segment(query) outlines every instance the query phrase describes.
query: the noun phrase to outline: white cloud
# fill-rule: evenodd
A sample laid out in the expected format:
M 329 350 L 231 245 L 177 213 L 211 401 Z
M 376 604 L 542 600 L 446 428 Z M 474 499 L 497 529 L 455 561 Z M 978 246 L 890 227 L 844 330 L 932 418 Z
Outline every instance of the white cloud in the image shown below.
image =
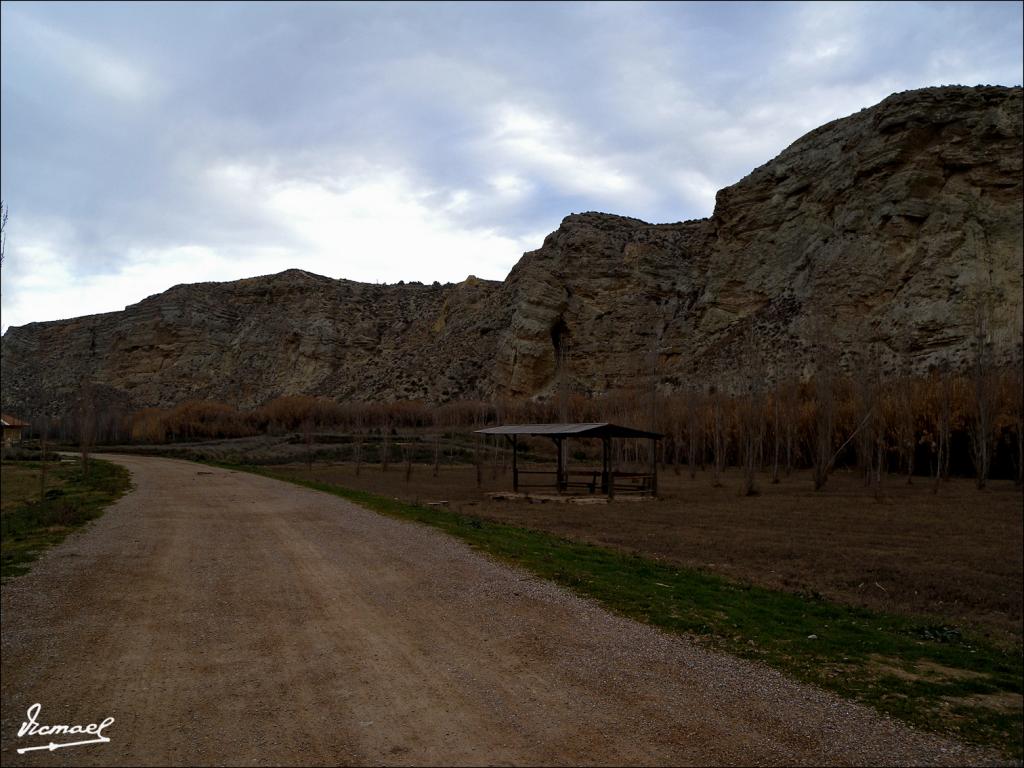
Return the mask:
M 674 174 L 672 181 L 679 194 L 698 209 L 707 212 L 705 215 L 709 216 L 714 207 L 716 194 L 721 187 L 705 175 L 695 170 L 685 170 Z
M 181 282 L 222 281 L 278 272 L 293 267 L 328 276 L 370 282 L 424 281 L 459 282 L 469 275 L 502 280 L 524 251 L 539 247 L 543 236 L 535 233 L 516 239 L 486 228 L 465 228 L 451 215 L 472 201 L 464 189 L 448 193 L 416 186 L 400 172 L 383 170 L 368 177 L 309 180 L 279 176 L 274 170 L 241 163 L 214 166 L 206 177 L 213 194 L 258 218 L 275 223 L 287 247 L 213 246 L 201 244 L 133 249 L 116 270 L 106 274 L 78 275 L 71 273 L 65 255 L 75 239 L 68 233 L 56 239 L 24 225 L 4 267 L 3 328 L 43 319 L 57 319 L 117 310 Z
M 492 131 L 487 140 L 488 149 L 497 154 L 502 162 L 515 168 L 524 175 L 542 179 L 554 188 L 564 192 L 585 194 L 597 199 L 622 202 L 649 195 L 640 180 L 616 166 L 613 153 L 587 148 L 590 143 L 583 132 L 566 121 L 521 105 L 501 104 L 492 110 Z
M 514 173 L 500 173 L 489 180 L 489 184 L 493 192 L 502 200 L 506 202 L 515 202 L 524 198 L 533 191 L 534 186 L 529 180 L 522 176 Z
M 210 179 L 223 196 L 267 219 L 278 222 L 296 244 L 290 265 L 327 275 L 370 282 L 395 282 L 399 280 L 460 281 L 471 273 L 483 278 L 502 279 L 524 250 L 536 246 L 487 228 L 463 226 L 457 218 L 475 200 L 472 194 L 462 189 L 447 191 L 418 186 L 403 173 L 393 169 L 380 169 L 364 175 L 316 179 L 290 178 L 271 169 L 237 164 L 211 170 Z
M 95 93 L 118 101 L 134 103 L 142 102 L 157 94 L 159 88 L 156 80 L 139 61 L 133 61 L 97 43 L 80 38 L 65 31 L 45 24 L 27 16 L 19 16 L 16 20 L 20 34 L 24 36 L 23 46 L 64 73 L 66 77 L 86 85 Z
M 248 249 L 244 252 L 215 250 L 207 246 L 195 244 L 163 248 L 131 249 L 114 271 L 89 274 L 74 271 L 67 255 L 74 246 L 73 234 L 65 228 L 51 229 L 38 223 L 18 226 L 17 239 L 9 241 L 4 266 L 3 329 L 31 322 L 69 318 L 119 310 L 179 283 L 238 279 L 256 274 L 280 271 L 276 266 L 282 257 L 281 252 L 268 249 Z
M 810 3 L 799 7 L 793 18 L 792 44 L 786 56 L 786 62 L 790 68 L 807 69 L 820 75 L 820 67 L 833 67 L 858 56 L 863 48 L 863 33 L 864 10 L 854 3 Z

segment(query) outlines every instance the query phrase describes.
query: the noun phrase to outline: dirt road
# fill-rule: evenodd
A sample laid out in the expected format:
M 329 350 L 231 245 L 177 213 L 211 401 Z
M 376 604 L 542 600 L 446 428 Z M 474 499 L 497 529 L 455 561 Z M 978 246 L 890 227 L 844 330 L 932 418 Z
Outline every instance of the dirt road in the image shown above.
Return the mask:
M 3 764 L 639 764 L 965 763 L 985 757 L 953 742 L 914 732 L 882 717 L 752 664 L 702 651 L 683 640 L 614 616 L 553 586 L 491 560 L 431 529 L 378 516 L 343 500 L 268 479 L 164 459 L 116 457 L 133 472 L 136 488 L 97 521 L 42 558 L 29 574 L 3 586 L 2 755 Z M 47 743 L 50 737 L 17 737 L 28 706 L 41 703 L 38 723 L 86 725 L 113 716 L 108 743 L 18 755 L 15 749 Z

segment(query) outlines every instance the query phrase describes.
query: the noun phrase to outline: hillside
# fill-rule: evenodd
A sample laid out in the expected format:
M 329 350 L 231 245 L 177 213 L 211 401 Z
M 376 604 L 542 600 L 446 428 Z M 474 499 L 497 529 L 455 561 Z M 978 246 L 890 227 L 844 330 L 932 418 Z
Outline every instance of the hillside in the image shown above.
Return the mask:
M 544 396 L 554 387 L 559 348 L 566 350 L 567 375 L 575 389 L 594 394 L 647 378 L 656 352 L 656 375 L 664 390 L 711 383 L 736 387 L 737 361 L 748 358 L 751 329 L 767 377 L 813 372 L 812 342 L 827 335 L 846 368 L 866 345 L 875 345 L 887 367 L 921 372 L 943 360 L 962 366 L 970 357 L 976 305 L 989 305 L 996 357 L 1007 358 L 1020 340 L 1024 211 L 1021 87 L 937 87 L 895 94 L 875 106 L 810 132 L 737 183 L 720 191 L 710 219 L 660 225 L 603 213 L 570 214 L 536 251 L 526 253 L 502 283 L 474 279 L 450 285 L 368 285 L 295 271 L 231 282 L 179 285 L 119 312 L 9 328 L 2 341 L 2 404 L 17 413 L 60 412 L 85 379 L 99 384 L 106 396 L 132 408 L 172 404 L 188 398 L 212 398 L 247 407 L 282 394 L 320 394 L 339 399 L 422 399 L 434 403 L 467 397 Z

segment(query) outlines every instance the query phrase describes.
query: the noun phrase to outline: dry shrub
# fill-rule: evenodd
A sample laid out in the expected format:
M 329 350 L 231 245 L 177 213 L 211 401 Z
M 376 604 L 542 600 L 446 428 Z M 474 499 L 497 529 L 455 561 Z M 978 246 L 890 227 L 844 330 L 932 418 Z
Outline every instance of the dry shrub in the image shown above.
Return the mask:
M 146 408 L 132 415 L 130 423 L 130 436 L 133 443 L 161 443 L 166 442 L 167 432 L 164 420 L 167 412 L 158 408 Z
M 176 440 L 220 439 L 250 436 L 258 433 L 245 416 L 231 406 L 213 401 L 191 400 L 182 403 L 169 410 L 150 408 L 134 414 L 131 423 L 132 441 L 159 443 Z

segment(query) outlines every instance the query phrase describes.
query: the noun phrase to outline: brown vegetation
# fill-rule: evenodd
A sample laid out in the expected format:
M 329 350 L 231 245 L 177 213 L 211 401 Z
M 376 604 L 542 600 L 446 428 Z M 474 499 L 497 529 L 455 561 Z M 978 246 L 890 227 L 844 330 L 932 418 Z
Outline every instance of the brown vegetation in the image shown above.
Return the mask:
M 658 459 L 678 474 L 684 461 L 691 477 L 709 465 L 711 485 L 717 485 L 728 466 L 743 467 L 746 493 L 757 494 L 756 476 L 767 463 L 771 484 L 798 468 L 811 468 L 814 488 L 823 489 L 834 466 L 858 466 L 865 486 L 878 496 L 884 475 L 901 471 L 908 482 L 917 474 L 931 477 L 934 492 L 952 475 L 973 475 L 982 489 L 990 476 L 1022 479 L 1022 371 L 1020 361 L 999 371 L 982 359 L 966 374 L 954 374 L 944 365 L 925 377 L 901 376 L 885 380 L 874 351 L 862 353 L 853 377 L 847 378 L 824 372 L 802 383 L 790 378 L 768 383 L 756 361 L 741 375 L 733 394 L 715 385 L 703 391 L 695 384 L 680 392 L 652 397 L 648 384 L 615 390 L 600 398 L 563 393 L 549 400 L 458 401 L 435 407 L 415 400 L 386 403 L 341 403 L 324 398 L 299 395 L 279 397 L 250 412 L 222 403 L 192 399 L 169 409 L 147 408 L 130 415 L 103 401 L 101 388 L 84 383 L 74 412 L 64 419 L 46 420 L 46 436 L 80 444 L 87 455 L 94 444 L 158 444 L 267 435 L 298 434 L 307 445 L 310 462 L 317 432 L 343 432 L 353 436 L 351 461 L 366 462 L 364 439 L 375 434 L 388 444 L 373 454 L 384 467 L 407 458 L 395 454 L 400 434 L 423 429 L 435 434 L 463 434 L 494 423 L 529 423 L 563 421 L 605 421 L 642 426 L 655 417 L 654 429 L 665 434 Z M 650 464 L 649 446 L 629 443 L 616 445 L 613 460 Z M 43 430 L 44 416 L 34 425 L 37 436 Z M 445 463 L 439 451 L 436 463 Z

